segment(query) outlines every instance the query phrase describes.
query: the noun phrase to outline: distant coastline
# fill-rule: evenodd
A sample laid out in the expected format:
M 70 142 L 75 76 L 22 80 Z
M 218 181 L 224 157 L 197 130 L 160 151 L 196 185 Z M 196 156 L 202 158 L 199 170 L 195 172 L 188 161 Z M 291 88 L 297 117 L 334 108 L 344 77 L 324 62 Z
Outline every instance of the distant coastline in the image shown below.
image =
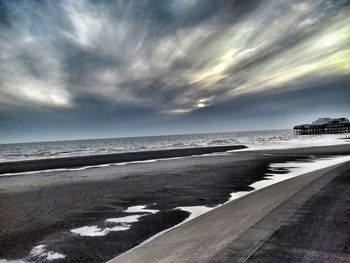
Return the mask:
M 180 135 L 171 135 L 143 137 L 136 137 L 105 139 L 83 140 L 68 141 L 44 142 L 9 144 L 2 144 L 0 148 L 0 163 L 16 161 L 36 160 L 97 155 L 152 151 L 158 151 L 174 149 L 184 149 L 200 147 L 207 147 L 237 145 L 244 145 L 251 149 L 257 150 L 266 149 L 279 149 L 334 145 L 343 144 L 342 134 L 336 134 L 324 136 L 310 135 L 306 137 L 302 136 L 294 135 L 292 130 L 266 130 L 264 131 L 257 131 L 235 132 L 194 134 Z

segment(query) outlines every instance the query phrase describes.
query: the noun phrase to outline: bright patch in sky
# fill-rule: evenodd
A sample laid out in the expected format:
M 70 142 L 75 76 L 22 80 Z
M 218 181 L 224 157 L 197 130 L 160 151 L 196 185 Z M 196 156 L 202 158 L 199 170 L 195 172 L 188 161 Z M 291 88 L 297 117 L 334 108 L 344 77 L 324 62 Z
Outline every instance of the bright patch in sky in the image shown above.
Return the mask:
M 261 97 L 296 91 L 306 91 L 324 85 L 326 79 L 330 84 L 350 76 L 350 6 L 347 0 L 268 0 L 264 1 L 246 0 L 229 0 L 119 1 L 61 0 L 23 1 L 1 0 L 0 5 L 0 114 L 10 120 L 6 130 L 23 122 L 14 120 L 32 112 L 32 117 L 42 123 L 39 117 L 50 113 L 50 118 L 58 123 L 67 118 L 76 118 L 72 122 L 80 126 L 85 122 L 96 128 L 96 121 L 105 119 L 104 125 L 119 124 L 118 129 L 138 125 L 152 127 L 153 123 L 159 121 L 158 127 L 165 127 L 170 119 L 183 120 L 182 125 L 193 124 L 187 118 L 211 112 L 228 105 L 238 105 L 249 100 L 253 107 Z M 233 112 L 243 116 L 240 107 Z M 158 128 L 154 134 L 162 133 Z

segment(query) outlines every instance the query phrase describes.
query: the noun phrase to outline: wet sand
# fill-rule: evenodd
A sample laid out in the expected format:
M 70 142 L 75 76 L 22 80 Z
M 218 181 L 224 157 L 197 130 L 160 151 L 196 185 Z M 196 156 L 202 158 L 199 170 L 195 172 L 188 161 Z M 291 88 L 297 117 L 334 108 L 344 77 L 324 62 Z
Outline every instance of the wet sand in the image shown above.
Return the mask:
M 307 186 L 277 207 L 269 214 L 255 224 L 212 258 L 209 262 L 213 263 L 244 262 L 337 262 L 349 262 L 350 256 L 346 249 L 350 236 L 350 232 L 347 223 L 349 219 L 347 215 L 349 210 L 348 199 L 350 161 L 342 165 L 339 165 Z
M 344 186 L 344 180 L 349 181 L 350 162 L 345 165 L 337 165 L 299 176 L 268 187 L 241 198 L 209 212 L 170 231 L 153 240 L 107 262 L 111 263 L 121 263 L 141 262 L 145 263 L 162 262 L 209 262 L 213 263 L 244 262 L 349 262 L 350 254 L 347 250 L 350 233 L 348 225 L 348 185 Z M 334 184 L 338 184 L 338 190 L 347 189 L 347 191 L 338 193 L 333 191 Z M 311 197 L 310 203 L 300 207 Z M 326 188 L 322 194 L 317 192 L 324 187 Z M 296 210 L 294 217 L 290 218 Z M 309 212 L 305 216 L 305 210 Z M 334 216 L 338 220 L 333 220 Z
M 0 259 L 25 259 L 40 262 L 47 262 L 42 258 L 28 256 L 34 246 L 45 244 L 47 249 L 66 255 L 66 259 L 58 259 L 53 262 L 101 262 L 106 261 L 131 248 L 157 233 L 181 222 L 188 217 L 190 213 L 173 209 L 180 206 L 196 206 L 200 205 L 213 206 L 223 203 L 228 200 L 231 192 L 252 190 L 249 185 L 264 178 L 269 171 L 269 164 L 274 163 L 308 159 L 310 150 L 299 150 L 297 157 L 286 150 L 273 155 L 257 152 L 243 153 L 233 153 L 228 155 L 193 157 L 155 162 L 95 168 L 79 171 L 56 171 L 4 177 L 0 177 Z M 107 235 L 98 237 L 83 237 L 70 232 L 71 229 L 92 225 L 104 225 L 106 219 L 127 216 L 124 209 L 137 205 L 148 205 L 149 209 L 161 210 L 157 213 L 145 215 L 127 231 L 112 232 Z M 326 155 L 339 154 L 338 146 L 319 148 L 316 155 Z M 348 145 L 345 150 L 349 150 Z
M 342 145 L 328 146 L 318 146 L 312 147 L 298 148 L 284 149 L 280 149 L 258 150 L 260 151 L 254 150 L 245 149 L 237 151 L 240 154 L 257 154 L 255 153 L 263 154 L 284 155 L 286 154 L 291 155 L 315 155 L 319 156 L 326 155 L 324 156 L 331 155 L 350 155 L 350 144 L 340 144 Z
M 52 169 L 69 168 L 73 168 L 85 166 L 90 166 L 114 163 L 137 161 L 141 161 L 153 159 L 159 159 L 197 155 L 208 154 L 218 152 L 225 152 L 225 151 L 242 149 L 247 147 L 240 145 L 235 145 L 231 146 L 226 146 L 204 147 L 191 148 L 167 150 L 130 152 L 126 153 L 105 154 L 101 155 L 80 156 L 72 157 L 54 158 L 31 160 L 4 162 L 0 163 L 0 174 L 11 173 L 17 173 Z

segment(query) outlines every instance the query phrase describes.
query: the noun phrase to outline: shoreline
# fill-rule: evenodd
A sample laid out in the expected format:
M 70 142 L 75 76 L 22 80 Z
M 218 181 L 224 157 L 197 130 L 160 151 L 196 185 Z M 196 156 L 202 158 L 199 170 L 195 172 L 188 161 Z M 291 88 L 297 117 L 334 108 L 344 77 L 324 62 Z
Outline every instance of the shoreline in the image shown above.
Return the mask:
M 0 227 L 4 226 L 0 231 L 0 258 L 33 260 L 28 254 L 33 249 L 45 245 L 47 250 L 67 256 L 67 260 L 72 261 L 83 259 L 87 262 L 104 262 L 123 253 L 163 231 L 181 223 L 189 217 L 191 212 L 181 209 L 181 207 L 195 207 L 199 206 L 214 207 L 224 203 L 232 197 L 232 193 L 246 193 L 253 190 L 257 182 L 269 182 L 269 174 L 274 173 L 281 178 L 288 175 L 288 171 L 271 165 L 293 162 L 307 162 L 321 158 L 338 156 L 340 150 L 346 155 L 350 150 L 350 145 L 345 145 L 340 149 L 336 146 L 326 147 L 298 149 L 297 153 L 286 150 L 273 153 L 254 151 L 247 154 L 243 152 L 229 152 L 224 154 L 202 155 L 191 158 L 179 158 L 165 159 L 160 162 L 142 162 L 132 165 L 110 166 L 81 170 L 26 174 L 15 176 L 0 176 L 0 197 L 3 202 L 0 212 Z M 141 211 L 133 215 L 144 215 L 138 221 L 129 225 L 127 231 L 112 231 L 117 225 L 109 223 L 131 215 L 125 211 L 137 206 L 147 207 L 147 209 L 160 212 L 147 214 Z M 103 236 L 80 236 L 70 231 L 87 227 L 98 230 L 97 234 L 111 231 Z M 58 259 L 54 262 L 66 262 Z M 31 218 L 30 222 L 25 218 Z
M 289 155 L 350 155 L 350 143 L 345 143 L 343 144 L 335 145 L 317 146 L 303 147 L 283 148 L 261 149 L 253 149 L 247 148 L 238 150 L 234 152 L 231 153 L 235 154 L 256 154 L 254 153 L 265 154 L 278 155 L 283 154 L 287 151 Z
M 271 148 L 253 149 L 243 145 L 212 146 L 208 147 L 186 148 L 148 151 L 129 152 L 108 154 L 64 157 L 14 161 L 0 162 L 0 177 L 4 176 L 28 174 L 39 172 L 56 172 L 68 170 L 84 170 L 90 168 L 101 168 L 113 165 L 130 164 L 134 163 L 151 162 L 162 160 L 190 157 L 199 157 L 208 154 L 222 153 L 247 155 L 256 154 L 282 155 L 287 151 L 289 155 L 312 155 L 316 154 L 325 155 L 350 155 L 350 151 L 349 144 L 332 145 L 303 147 L 283 148 Z
M 285 180 L 253 192 L 227 203 L 191 220 L 172 228 L 165 232 L 116 257 L 106 262 L 113 263 L 145 262 L 223 262 L 227 260 L 228 254 L 237 261 L 249 258 L 252 249 L 257 248 L 257 242 L 263 242 L 280 224 L 272 214 L 276 209 L 280 220 L 284 220 L 289 217 L 294 208 L 289 207 L 281 212 L 278 212 L 278 208 L 288 201 L 293 204 L 295 210 L 304 202 L 339 174 L 335 171 L 350 165 L 349 160 L 344 162 L 326 167 Z M 258 229 L 264 229 L 262 233 L 257 234 L 253 227 L 259 223 Z M 245 244 L 243 248 L 240 239 L 244 239 Z M 308 197 L 303 194 L 299 193 L 308 192 Z M 235 221 L 234 225 L 230 224 L 231 220 Z
M 0 174 L 29 172 L 34 171 L 49 170 L 65 168 L 75 168 L 87 166 L 92 166 L 115 163 L 139 161 L 144 161 L 154 159 L 161 159 L 177 157 L 185 157 L 193 155 L 198 155 L 209 154 L 219 152 L 224 152 L 246 148 L 246 146 L 240 145 L 234 145 L 230 146 L 221 146 L 205 147 L 189 148 L 175 149 L 151 151 L 146 151 L 132 152 L 109 154 L 98 155 L 78 156 L 42 159 L 17 161 L 5 162 L 0 162 Z
M 306 169 L 306 171 L 297 171 L 290 170 L 286 177 L 281 180 L 281 178 L 278 179 L 276 174 L 271 176 L 276 178 L 271 178 L 270 175 L 266 178 L 251 185 L 255 190 L 250 191 L 246 192 L 236 192 L 231 194 L 231 198 L 225 202 L 215 207 L 211 208 L 207 207 L 208 211 L 196 216 L 185 219 L 184 221 L 151 237 L 135 247 L 119 255 L 115 258 L 108 261 L 105 263 L 112 263 L 116 261 L 127 254 L 138 248 L 142 248 L 144 246 L 148 246 L 149 243 L 165 234 L 170 231 L 175 230 L 185 224 L 199 217 L 205 217 L 205 215 L 219 209 L 223 206 L 225 206 L 232 202 L 238 201 L 242 198 L 275 185 L 292 179 L 299 176 L 303 176 L 307 174 L 321 172 L 324 170 L 332 169 L 343 165 L 350 162 L 350 155 L 348 158 L 340 157 L 332 159 L 327 160 L 318 159 L 314 162 L 312 162 L 313 166 L 317 165 L 319 167 L 317 168 Z M 290 163 L 286 163 L 288 167 Z M 322 162 L 319 165 L 318 162 Z M 185 209 L 184 211 L 189 211 Z M 152 246 L 152 244 L 149 245 Z

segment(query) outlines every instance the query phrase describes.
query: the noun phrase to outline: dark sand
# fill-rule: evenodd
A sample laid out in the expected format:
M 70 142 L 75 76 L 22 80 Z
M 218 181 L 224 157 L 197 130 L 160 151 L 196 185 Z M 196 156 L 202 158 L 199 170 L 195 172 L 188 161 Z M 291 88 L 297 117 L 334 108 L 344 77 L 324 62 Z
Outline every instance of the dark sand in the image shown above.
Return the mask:
M 237 145 L 232 146 L 199 147 L 195 148 L 175 149 L 170 150 L 144 151 L 123 153 L 107 154 L 99 155 L 81 156 L 71 157 L 55 158 L 32 160 L 5 162 L 0 163 L 0 174 L 11 173 L 15 173 L 62 168 L 72 168 L 105 164 L 123 162 L 140 161 L 154 159 L 159 159 L 197 155 L 208 154 L 218 152 L 222 152 L 246 148 L 245 146 Z
M 340 156 L 343 155 L 350 155 L 350 144 L 341 144 L 343 145 L 325 146 L 319 146 L 303 148 L 280 149 L 273 150 L 269 150 L 251 151 L 248 149 L 243 151 L 239 151 L 239 154 L 257 154 L 255 153 L 263 154 L 284 155 L 315 155 L 319 156 L 336 155 Z
M 129 165 L 90 169 L 81 171 L 73 171 L 38 173 L 27 175 L 0 177 L 0 259 L 17 259 L 27 257 L 31 249 L 36 245 L 45 244 L 49 250 L 65 254 L 68 257 L 60 262 L 102 262 L 112 258 L 138 244 L 149 237 L 182 221 L 187 217 L 189 213 L 172 209 L 179 206 L 215 205 L 225 202 L 229 197 L 231 192 L 246 190 L 251 190 L 249 185 L 264 178 L 270 163 L 309 159 L 310 149 L 304 149 L 292 154 L 287 150 L 271 155 L 254 152 L 241 154 L 235 153 L 225 156 L 217 156 L 190 158 Z M 102 237 L 83 237 L 70 233 L 70 229 L 90 225 L 102 225 L 106 218 L 125 216 L 124 209 L 136 205 L 150 205 L 149 208 L 161 210 L 159 213 L 142 217 L 140 221 L 132 226 L 128 231 L 114 232 Z M 326 155 L 339 154 L 338 146 L 318 149 L 314 155 Z M 344 151 L 348 151 L 350 147 L 344 147 Z M 40 262 L 38 258 L 31 259 Z
M 350 254 L 348 250 L 350 234 L 348 226 L 348 186 L 344 186 L 343 176 L 349 173 L 350 163 L 336 165 L 298 176 L 262 189 L 251 194 L 224 205 L 169 231 L 147 243 L 107 262 L 110 263 L 132 263 L 136 262 L 149 263 L 160 262 L 175 263 L 179 262 L 188 263 L 197 263 L 208 262 L 212 263 L 255 262 L 350 262 Z M 270 235 L 274 236 L 281 226 L 285 226 L 283 239 L 278 235 L 268 244 Z M 335 190 L 343 190 L 343 193 L 335 193 L 332 189 L 334 180 L 341 180 Z M 325 189 L 329 193 L 318 199 L 317 194 Z M 309 199 L 314 205 L 310 210 L 308 204 Z M 310 219 L 309 210 L 313 215 Z M 314 195 L 317 200 L 312 201 Z M 264 251 L 259 254 L 260 249 Z
M 316 176 L 316 180 L 308 184 L 295 194 L 283 202 L 251 227 L 209 260 L 210 263 L 255 262 L 350 262 L 350 254 L 347 248 L 349 244 L 350 231 L 348 227 L 349 195 L 349 183 L 342 180 L 349 177 L 350 161 L 334 168 L 326 168 L 307 175 L 303 175 L 259 191 L 260 195 L 273 187 L 275 196 L 284 186 L 293 187 L 301 178 L 305 186 L 305 180 Z M 341 184 L 333 185 L 341 180 Z M 265 201 L 261 199 L 260 204 Z M 255 197 L 250 194 L 250 198 Z

